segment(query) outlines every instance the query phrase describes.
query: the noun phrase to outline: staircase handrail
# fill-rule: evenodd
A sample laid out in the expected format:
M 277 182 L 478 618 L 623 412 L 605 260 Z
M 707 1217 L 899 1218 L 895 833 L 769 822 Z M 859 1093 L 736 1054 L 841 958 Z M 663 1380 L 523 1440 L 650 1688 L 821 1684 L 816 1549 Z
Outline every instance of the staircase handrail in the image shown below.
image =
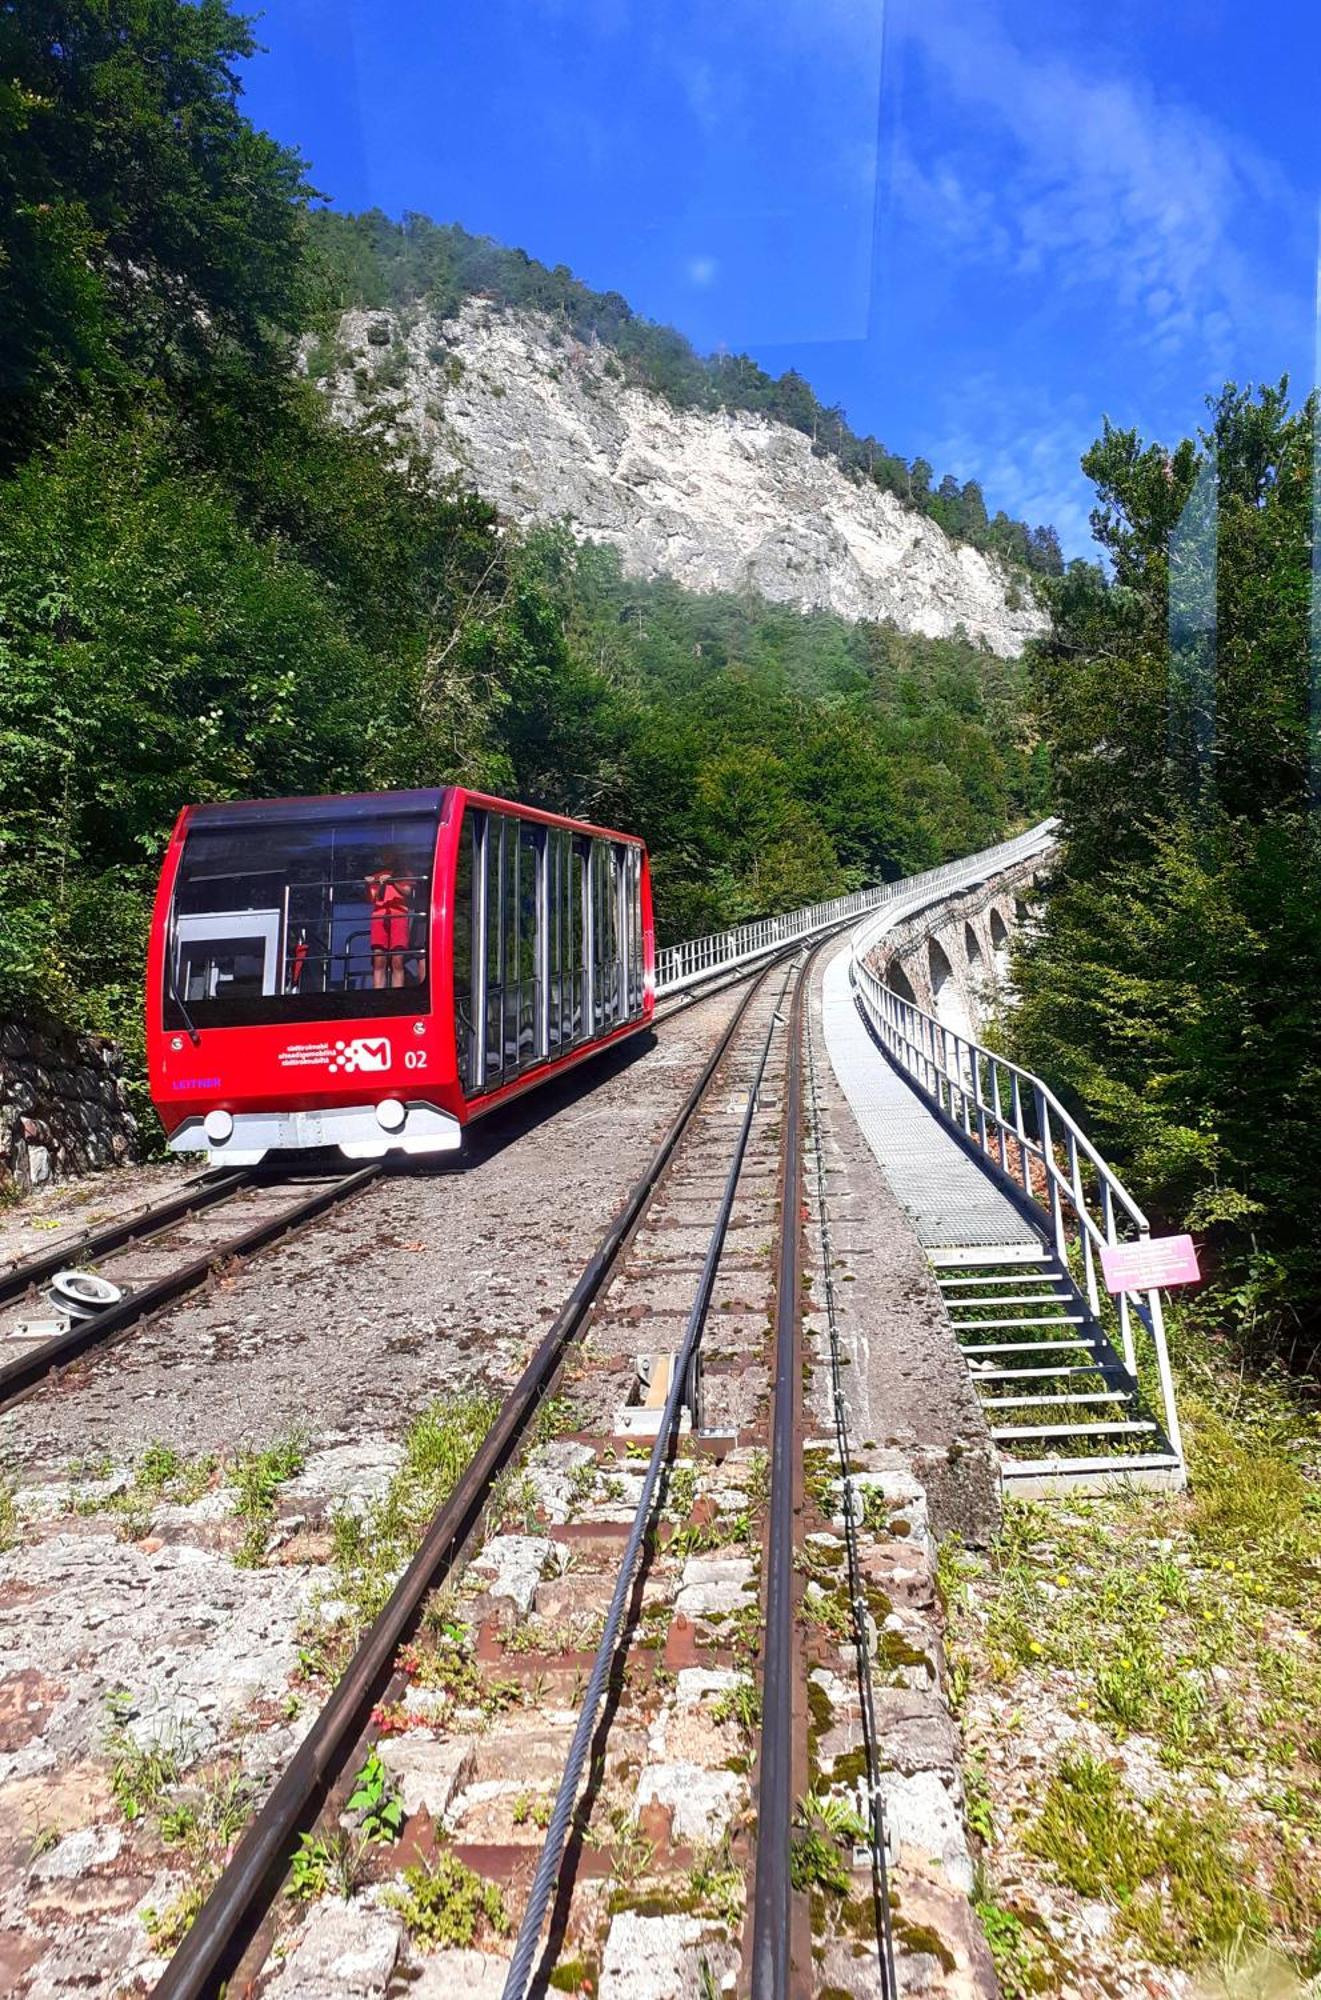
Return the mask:
M 1102 1289 L 1098 1279 L 1098 1250 L 1119 1245 L 1121 1216 L 1141 1242 L 1150 1238 L 1148 1218 L 1120 1179 L 1045 1082 L 1030 1071 L 951 1028 L 887 986 L 868 960 L 885 928 L 873 921 L 860 925 L 851 939 L 850 974 L 857 1000 L 880 1045 L 940 1116 L 1012 1184 L 1016 1197 L 1040 1213 L 1062 1264 L 1069 1269 L 1072 1242 L 1079 1252 L 1086 1301 L 1094 1316 L 1100 1316 Z M 1136 1377 L 1132 1314 L 1134 1310 L 1152 1338 L 1168 1440 L 1181 1465 L 1183 1456 L 1159 1287 L 1118 1292 L 1116 1301 L 1125 1366 Z M 1084 1159 L 1091 1168 L 1094 1189 L 1087 1188 Z

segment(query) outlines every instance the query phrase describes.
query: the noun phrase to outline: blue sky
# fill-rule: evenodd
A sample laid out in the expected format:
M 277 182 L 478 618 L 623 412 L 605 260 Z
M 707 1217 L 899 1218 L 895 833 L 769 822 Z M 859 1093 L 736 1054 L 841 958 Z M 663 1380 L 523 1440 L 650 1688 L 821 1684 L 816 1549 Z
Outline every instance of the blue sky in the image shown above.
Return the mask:
M 1321 10 L 1310 0 L 1157 0 L 731 0 L 272 0 L 257 29 L 268 50 L 246 72 L 249 114 L 309 158 L 316 183 L 339 208 L 418 209 L 523 247 L 681 328 L 701 347 L 744 348 L 775 373 L 791 365 L 893 449 L 983 482 L 990 507 L 1058 524 L 1070 553 L 1087 552 L 1089 491 L 1077 462 L 1103 416 L 1171 441 L 1201 420 L 1204 397 L 1227 379 L 1313 381 L 1315 354 Z

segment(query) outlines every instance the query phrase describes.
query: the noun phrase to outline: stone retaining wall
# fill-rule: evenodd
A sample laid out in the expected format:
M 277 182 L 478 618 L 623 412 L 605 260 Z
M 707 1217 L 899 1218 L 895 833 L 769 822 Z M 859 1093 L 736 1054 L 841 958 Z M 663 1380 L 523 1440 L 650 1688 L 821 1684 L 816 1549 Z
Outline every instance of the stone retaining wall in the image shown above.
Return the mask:
M 11 1020 L 0 1020 L 0 1193 L 11 1187 L 25 1193 L 41 1183 L 129 1160 L 134 1156 L 137 1127 L 129 1109 L 120 1053 L 113 1044 L 92 1036 L 45 1031 Z

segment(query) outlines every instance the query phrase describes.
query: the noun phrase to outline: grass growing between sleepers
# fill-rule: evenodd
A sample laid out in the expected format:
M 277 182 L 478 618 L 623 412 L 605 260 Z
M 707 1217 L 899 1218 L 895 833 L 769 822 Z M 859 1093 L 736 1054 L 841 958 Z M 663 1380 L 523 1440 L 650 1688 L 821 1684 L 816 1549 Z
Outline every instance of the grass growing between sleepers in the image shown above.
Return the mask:
M 332 1521 L 337 1594 L 352 1606 L 359 1624 L 367 1625 L 382 1608 L 402 1568 L 414 1554 L 434 1514 L 450 1496 L 488 1432 L 500 1406 L 493 1396 L 475 1391 L 436 1402 L 417 1419 L 407 1435 L 404 1459 L 383 1496 L 360 1513 L 341 1508 Z
M 981 1856 L 980 1909 L 1007 1996 L 1056 1991 L 1062 1981 L 1098 1989 L 1136 1963 L 1191 1972 L 1199 1996 L 1321 1994 L 1321 1428 L 1315 1399 L 1280 1374 L 1253 1375 L 1185 1318 L 1174 1329 L 1190 1487 L 1179 1496 L 1138 1489 L 1010 1507 L 996 1545 L 977 1558 L 950 1544 L 941 1554 L 941 1581 L 950 1619 L 951 1688 L 962 1710 Z

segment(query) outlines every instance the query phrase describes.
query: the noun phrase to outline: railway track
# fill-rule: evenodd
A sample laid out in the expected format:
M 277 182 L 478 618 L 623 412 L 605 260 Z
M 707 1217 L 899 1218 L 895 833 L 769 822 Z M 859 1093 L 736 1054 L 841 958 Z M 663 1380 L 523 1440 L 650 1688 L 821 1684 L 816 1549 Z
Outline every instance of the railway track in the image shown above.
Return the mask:
M 354 1198 L 381 1175 L 381 1164 L 375 1162 L 355 1172 L 319 1176 L 267 1175 L 249 1169 L 191 1181 L 179 1194 L 61 1243 L 49 1252 L 14 1263 L 0 1273 L 0 1339 L 12 1354 L 0 1364 L 0 1411 L 75 1361 L 106 1346 L 200 1286 Z M 51 1316 L 38 1290 L 57 1272 L 74 1265 L 109 1280 L 124 1293 L 120 1301 L 86 1318 L 72 1320 L 67 1331 L 24 1337 L 23 1327 Z
M 360 1170 L 306 1174 L 274 1169 L 247 1169 L 196 1176 L 174 1194 L 90 1229 L 65 1235 L 50 1249 L 0 1267 L 0 1412 L 67 1367 L 113 1342 L 223 1271 L 231 1271 L 256 1254 L 353 1199 L 389 1170 L 386 1163 L 374 1162 Z M 124 1293 L 120 1302 L 86 1318 L 73 1320 L 65 1332 L 24 1335 L 25 1324 L 51 1322 L 53 1309 L 42 1290 L 61 1272 L 74 1267 L 109 1280 Z M 657 1011 L 657 1027 L 757 975 L 747 969 L 707 981 Z M 480 1158 L 489 1136 L 481 1125 L 474 1129 L 468 1155 Z M 513 1108 L 514 1117 L 526 1112 L 529 1100 Z M 230 1228 L 236 1213 L 242 1217 L 242 1227 Z
M 669 1129 L 297 1751 L 254 1818 L 155 1990 L 158 1999 L 287 1990 L 302 1939 L 280 1894 L 294 1853 L 334 1849 L 356 1774 L 374 1762 L 409 1812 L 409 1868 L 393 1895 L 410 1927 L 425 1929 L 446 1897 L 477 1910 L 471 1927 L 507 2000 L 603 1975 L 613 1958 L 680 1954 L 697 1991 L 718 1991 L 731 1976 L 767 2000 L 792 2000 L 815 1989 L 811 1880 L 796 1865 L 799 1836 L 834 1850 L 822 1865 L 883 1888 L 884 1852 L 842 1850 L 829 1817 L 813 1825 L 803 1624 L 805 1498 L 802 1417 L 803 1009 L 810 959 L 757 973 Z M 388 1843 L 359 1845 L 354 1862 L 370 1882 L 395 1871 Z M 841 1676 L 855 1656 L 843 1631 L 827 1635 Z M 270 1969 L 277 1936 L 289 1971 Z M 888 1964 L 885 1916 L 878 1916 L 879 1951 Z

